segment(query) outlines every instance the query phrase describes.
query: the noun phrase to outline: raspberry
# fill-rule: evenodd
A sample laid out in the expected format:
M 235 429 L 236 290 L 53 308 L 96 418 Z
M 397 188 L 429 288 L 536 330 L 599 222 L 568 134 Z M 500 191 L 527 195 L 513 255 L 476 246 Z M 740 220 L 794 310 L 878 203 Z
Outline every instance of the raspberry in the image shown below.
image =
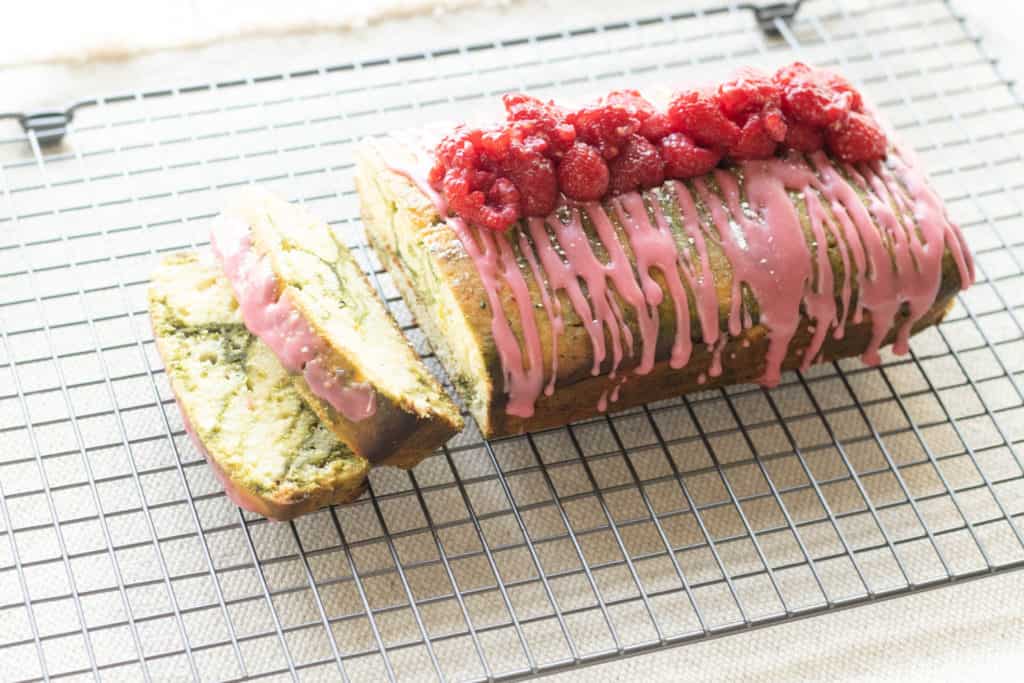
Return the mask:
M 775 81 L 781 86 L 782 92 L 781 106 L 783 111 L 790 119 L 803 123 L 823 127 L 840 121 L 850 112 L 855 100 L 852 87 L 844 80 L 835 78 L 828 72 L 814 70 L 802 63 L 797 62 L 782 68 L 775 75 Z
M 778 69 L 773 76 L 774 81 L 784 88 L 799 80 L 809 77 L 814 70 L 806 64 L 798 61 Z
M 831 94 L 823 91 L 816 85 L 800 84 L 787 89 L 783 97 L 783 110 L 792 120 L 820 127 L 824 127 L 840 120 L 848 113 L 848 106 L 836 101 Z
M 709 147 L 728 148 L 736 144 L 740 135 L 740 128 L 723 114 L 713 93 L 707 90 L 690 89 L 676 93 L 670 101 L 668 108 L 668 118 L 674 129 L 678 129 L 690 136 L 698 144 Z
M 610 175 L 610 189 L 617 193 L 621 193 L 643 188 L 653 187 L 662 183 L 664 178 L 664 172 L 660 154 L 653 144 L 641 135 L 633 134 L 626 141 L 619 155 L 608 163 Z
M 556 209 L 560 191 L 572 200 L 593 201 L 611 192 L 625 192 L 657 186 L 666 178 L 688 178 L 710 172 L 726 153 L 734 159 L 771 158 L 780 143 L 805 153 L 827 148 L 835 157 L 849 163 L 883 158 L 887 139 L 875 120 L 864 112 L 862 96 L 843 77 L 796 62 L 770 75 L 755 69 L 743 69 L 716 88 L 689 89 L 675 93 L 666 111 L 659 111 L 636 90 L 618 90 L 581 109 L 569 111 L 553 103 L 515 92 L 503 97 L 507 120 L 489 129 L 470 129 L 460 125 L 438 144 L 427 181 L 445 196 L 452 211 L 475 224 L 502 231 L 523 216 L 544 216 Z
M 641 120 L 645 119 L 656 111 L 653 105 L 635 89 L 613 90 L 603 98 L 603 102 L 611 105 L 620 106 L 626 109 L 632 114 Z
M 504 231 L 519 218 L 519 193 L 508 179 L 502 178 L 493 181 L 486 193 L 476 186 L 472 173 L 465 169 L 451 169 L 445 174 L 443 189 L 448 200 L 450 209 L 472 223 L 496 230 Z M 492 204 L 487 204 L 487 199 L 491 200 Z
M 884 158 L 886 154 L 887 140 L 885 135 L 876 122 L 866 114 L 858 112 L 851 112 L 845 121 L 826 130 L 826 140 L 830 151 L 842 161 L 853 163 Z
M 660 140 L 671 132 L 670 124 L 666 114 L 658 110 L 636 90 L 619 90 L 610 92 L 605 99 L 609 104 L 620 105 L 628 108 L 640 122 L 639 133 L 653 142 Z
M 609 169 L 601 155 L 592 147 L 578 141 L 563 157 L 558 168 L 558 181 L 565 196 L 581 201 L 590 201 L 600 199 L 607 191 L 609 183 Z
M 790 122 L 787 131 L 785 139 L 785 145 L 791 148 L 802 152 L 809 153 L 817 151 L 824 147 L 824 135 L 821 129 L 804 123 L 794 122 Z
M 672 132 L 670 121 L 667 114 L 662 112 L 655 112 L 642 122 L 639 133 L 652 142 L 657 142 Z
M 764 116 L 759 113 L 751 116 L 744 125 L 741 131 L 740 137 L 736 144 L 730 147 L 728 151 L 730 156 L 736 159 L 760 159 L 769 158 L 774 154 L 777 142 L 768 132 Z
M 520 209 L 525 216 L 546 216 L 556 209 L 558 195 L 558 184 L 555 169 L 551 160 L 540 155 L 530 154 L 510 160 L 503 165 L 508 177 L 515 185 L 521 196 Z
M 769 109 L 762 113 L 765 131 L 771 138 L 777 142 L 784 141 L 789 125 L 781 111 L 777 109 Z
M 738 70 L 730 81 L 721 84 L 718 89 L 718 100 L 722 111 L 728 118 L 742 125 L 750 114 L 768 109 L 776 110 L 780 107 L 781 96 L 779 87 L 768 74 L 754 68 L 746 67 Z
M 818 73 L 823 80 L 836 92 L 849 96 L 850 107 L 851 111 L 859 112 L 863 112 L 863 100 L 861 94 L 842 76 L 833 72 L 821 68 Z
M 546 103 L 534 97 L 521 93 L 508 93 L 502 97 L 507 114 L 508 121 L 523 123 L 521 129 L 524 134 L 538 137 L 548 144 L 553 155 L 559 156 L 572 146 L 577 132 L 566 120 L 566 113 L 564 109 L 550 101 Z
M 628 138 L 640 128 L 641 122 L 635 106 L 605 102 L 598 102 L 597 104 L 585 106 L 570 115 L 568 120 L 575 126 L 578 138 L 596 148 L 604 158 L 610 159 L 618 155 Z
M 702 175 L 711 171 L 717 164 L 722 156 L 717 151 L 697 146 L 685 133 L 673 133 L 661 140 L 660 152 L 664 165 L 664 172 L 667 177 L 683 179 Z
M 497 205 L 501 206 L 508 205 L 516 205 L 521 199 L 520 194 L 514 183 L 506 177 L 501 177 L 494 180 L 487 194 L 487 198 Z

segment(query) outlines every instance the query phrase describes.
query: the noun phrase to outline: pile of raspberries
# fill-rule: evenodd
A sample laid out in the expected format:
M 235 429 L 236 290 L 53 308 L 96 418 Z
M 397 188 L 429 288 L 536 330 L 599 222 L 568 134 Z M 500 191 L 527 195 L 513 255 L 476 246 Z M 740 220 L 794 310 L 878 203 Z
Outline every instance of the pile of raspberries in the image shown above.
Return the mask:
M 841 161 L 855 163 L 884 159 L 887 147 L 886 135 L 864 108 L 862 97 L 842 76 L 796 62 L 771 74 L 745 67 L 721 85 L 675 91 L 665 111 L 657 109 L 635 90 L 616 90 L 592 104 L 573 110 L 517 92 L 503 97 L 507 120 L 487 129 L 459 127 L 438 144 L 428 182 L 446 198 L 450 210 L 470 223 L 503 232 L 523 216 L 546 216 L 556 208 L 560 193 L 572 200 L 592 202 L 608 195 L 656 187 L 668 179 L 683 179 L 706 174 L 724 160 L 767 159 L 788 148 L 808 153 L 824 148 Z

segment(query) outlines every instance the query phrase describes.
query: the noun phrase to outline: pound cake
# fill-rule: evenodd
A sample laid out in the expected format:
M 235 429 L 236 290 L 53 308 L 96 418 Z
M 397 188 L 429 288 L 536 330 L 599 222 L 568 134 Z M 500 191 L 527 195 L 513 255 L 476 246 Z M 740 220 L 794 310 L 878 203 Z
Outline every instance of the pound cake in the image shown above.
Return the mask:
M 506 119 L 488 128 L 457 127 L 439 140 L 412 135 L 368 141 L 358 153 L 357 187 L 368 238 L 416 316 L 485 436 L 498 436 L 547 427 L 693 391 L 742 382 L 776 385 L 783 371 L 854 356 L 877 365 L 882 345 L 907 354 L 909 336 L 943 319 L 958 292 L 974 282 L 973 264 L 966 244 L 910 152 L 895 144 L 856 90 L 841 76 L 795 63 L 770 74 L 747 68 L 717 86 L 677 90 L 660 107 L 633 90 L 615 92 L 575 110 L 518 93 L 504 96 Z
M 267 346 L 247 331 L 228 284 L 211 257 L 204 260 L 193 253 L 178 253 L 167 258 L 153 274 L 149 295 L 149 307 L 155 340 L 187 429 L 232 501 L 243 508 L 276 520 L 286 520 L 328 505 L 352 501 L 364 491 L 370 464 L 337 439 L 305 404 L 290 377 Z
M 296 390 L 326 425 L 357 454 L 376 464 L 412 467 L 459 431 L 463 425 L 458 409 L 409 344 L 351 254 L 326 222 L 262 189 L 251 188 L 235 197 L 211 227 L 211 243 L 240 306 L 241 316 L 249 330 L 267 344 L 294 379 Z

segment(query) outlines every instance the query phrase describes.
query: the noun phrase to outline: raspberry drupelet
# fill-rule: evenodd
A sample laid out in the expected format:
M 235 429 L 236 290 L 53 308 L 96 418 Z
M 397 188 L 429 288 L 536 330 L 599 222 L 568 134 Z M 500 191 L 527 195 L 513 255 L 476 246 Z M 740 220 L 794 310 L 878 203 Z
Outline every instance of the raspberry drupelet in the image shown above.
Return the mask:
M 523 217 L 546 216 L 556 209 L 562 196 L 569 201 L 597 201 L 609 195 L 658 187 L 666 179 L 685 179 L 706 174 L 721 163 L 767 158 L 791 152 L 810 153 L 825 149 L 842 162 L 855 163 L 884 159 L 888 144 L 882 128 L 865 109 L 862 97 L 845 78 L 795 61 L 772 74 L 745 67 L 717 86 L 677 90 L 661 110 L 635 90 L 617 90 L 581 108 L 571 109 L 518 92 L 504 95 L 505 121 L 486 129 L 457 128 L 437 145 L 428 183 L 445 196 L 450 211 L 471 223 L 502 232 Z

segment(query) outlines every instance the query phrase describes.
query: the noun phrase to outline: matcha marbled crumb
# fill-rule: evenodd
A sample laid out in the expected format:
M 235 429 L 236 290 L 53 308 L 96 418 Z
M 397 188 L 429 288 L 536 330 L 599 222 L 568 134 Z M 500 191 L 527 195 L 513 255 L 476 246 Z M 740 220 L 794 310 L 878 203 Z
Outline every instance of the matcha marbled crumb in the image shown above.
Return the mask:
M 166 371 L 184 412 L 206 450 L 237 484 L 258 494 L 272 496 L 283 490 L 298 496 L 326 489 L 350 489 L 361 483 L 367 465 L 325 429 L 295 391 L 292 380 L 267 347 L 253 337 L 241 322 L 227 283 L 212 264 L 202 262 L 193 254 L 170 256 L 154 274 L 150 297 L 150 313 Z

